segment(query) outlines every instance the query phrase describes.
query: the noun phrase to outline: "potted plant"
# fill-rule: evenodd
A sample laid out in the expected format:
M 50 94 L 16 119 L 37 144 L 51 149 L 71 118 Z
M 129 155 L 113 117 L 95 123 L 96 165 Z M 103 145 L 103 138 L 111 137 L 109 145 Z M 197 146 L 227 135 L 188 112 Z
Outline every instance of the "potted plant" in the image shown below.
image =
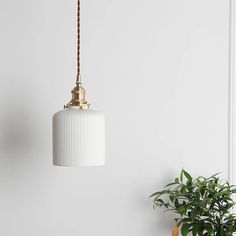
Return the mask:
M 195 179 L 186 171 L 183 168 L 178 179 L 177 177 L 173 182 L 166 185 L 162 191 L 155 192 L 150 196 L 154 201 L 154 208 L 161 207 L 166 208 L 166 211 L 171 211 L 177 214 L 176 222 L 171 235 L 178 235 L 180 230 L 182 236 L 187 236 L 190 232 L 194 236 L 198 235 L 201 236 L 232 236 L 234 231 L 236 233 L 236 216 L 231 211 L 235 204 L 231 194 L 236 193 L 235 186 L 231 185 L 226 181 L 222 180 L 217 176 L 220 174 L 216 174 L 208 178 L 201 176 Z

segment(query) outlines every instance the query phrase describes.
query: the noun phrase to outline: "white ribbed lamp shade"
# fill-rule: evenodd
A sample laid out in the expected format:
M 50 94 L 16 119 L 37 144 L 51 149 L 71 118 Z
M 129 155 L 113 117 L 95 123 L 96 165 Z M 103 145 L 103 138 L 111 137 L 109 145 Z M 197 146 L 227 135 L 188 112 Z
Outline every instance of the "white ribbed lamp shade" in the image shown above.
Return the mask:
M 70 107 L 70 108 L 57 112 L 53 117 L 53 164 L 59 166 L 90 166 L 105 165 L 105 118 L 103 113 L 97 111 L 80 109 L 76 107 Z

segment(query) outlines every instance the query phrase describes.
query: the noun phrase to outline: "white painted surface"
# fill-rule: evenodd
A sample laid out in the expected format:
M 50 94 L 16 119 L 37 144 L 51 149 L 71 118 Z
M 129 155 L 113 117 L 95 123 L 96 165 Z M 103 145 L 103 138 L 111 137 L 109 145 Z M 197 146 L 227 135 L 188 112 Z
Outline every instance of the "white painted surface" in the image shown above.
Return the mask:
M 151 202 L 148 198 L 149 194 L 161 187 L 170 180 L 184 167 L 197 175 L 202 174 L 206 175 L 221 171 L 227 177 L 227 162 L 228 56 L 229 2 L 220 0 L 150 0 L 146 1 L 82 0 L 82 74 L 91 107 L 105 112 L 107 124 L 107 165 L 100 168 L 61 168 L 52 166 L 51 117 L 58 110 L 70 99 L 70 91 L 73 86 L 76 75 L 76 0 L 45 0 L 39 1 L 33 0 L 11 1 L 1 0 L 0 5 L 0 97 L 0 234 L 6 236 L 52 236 L 130 235 L 141 236 L 170 235 L 170 229 L 173 222 L 171 216 L 152 210 Z
M 230 182 L 235 185 L 236 183 L 235 165 L 236 161 L 235 154 L 236 146 L 235 141 L 236 127 L 235 125 L 236 109 L 235 95 L 236 89 L 236 81 L 235 77 L 236 65 L 236 61 L 235 57 L 236 53 L 236 34 L 235 36 L 236 30 L 236 4 L 235 0 L 230 0 L 230 13 L 229 17 L 230 21 L 229 38 L 229 124 L 229 156 L 228 169 Z M 236 201 L 236 196 L 234 196 L 234 200 Z M 234 207 L 234 212 L 236 212 L 236 210 Z

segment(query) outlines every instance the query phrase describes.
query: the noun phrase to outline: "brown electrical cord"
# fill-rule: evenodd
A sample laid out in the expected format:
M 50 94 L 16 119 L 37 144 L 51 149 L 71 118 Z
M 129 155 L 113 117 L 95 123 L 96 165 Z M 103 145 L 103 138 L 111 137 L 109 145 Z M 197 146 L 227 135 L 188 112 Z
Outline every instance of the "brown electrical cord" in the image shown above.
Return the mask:
M 69 103 L 68 103 L 63 107 L 66 109 L 71 107 L 71 106 L 75 107 L 79 107 L 81 109 L 89 109 L 89 105 L 85 98 L 86 91 L 81 85 L 80 66 L 80 0 L 76 0 L 78 1 L 77 16 L 77 72 L 76 85 L 71 92 L 72 94 L 72 98 Z
M 81 83 L 80 78 L 80 0 L 78 0 L 77 11 L 77 78 L 76 83 L 79 84 Z

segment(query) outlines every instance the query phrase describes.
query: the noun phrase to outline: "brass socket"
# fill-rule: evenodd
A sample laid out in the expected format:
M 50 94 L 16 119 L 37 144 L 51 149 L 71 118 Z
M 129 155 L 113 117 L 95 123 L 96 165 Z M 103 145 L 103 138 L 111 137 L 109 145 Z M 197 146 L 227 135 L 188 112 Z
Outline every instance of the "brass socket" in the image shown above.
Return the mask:
M 72 107 L 70 106 L 79 107 L 81 109 L 89 109 L 90 103 L 89 105 L 85 98 L 86 92 L 86 90 L 81 86 L 81 82 L 79 82 L 78 84 L 77 82 L 76 88 L 75 86 L 71 92 L 72 93 L 72 97 L 71 101 L 68 104 L 64 106 L 65 109 L 68 108 Z

